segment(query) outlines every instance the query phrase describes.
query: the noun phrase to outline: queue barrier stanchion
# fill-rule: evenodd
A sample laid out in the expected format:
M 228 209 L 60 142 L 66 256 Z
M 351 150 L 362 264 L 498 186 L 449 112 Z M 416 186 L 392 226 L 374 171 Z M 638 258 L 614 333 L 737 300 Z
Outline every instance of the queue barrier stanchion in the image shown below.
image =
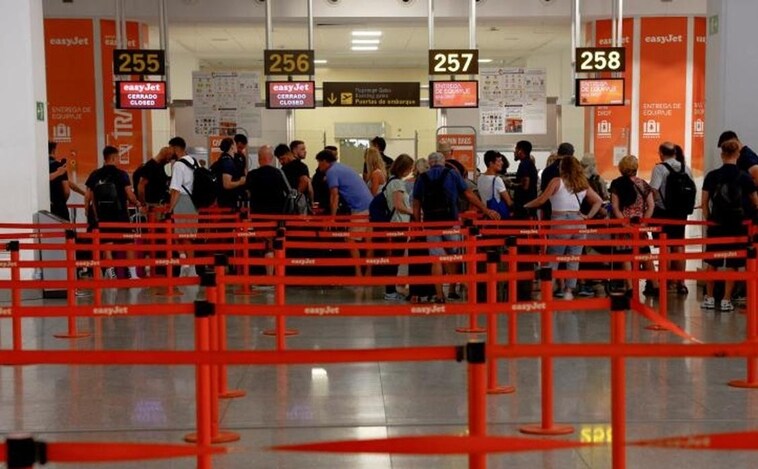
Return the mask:
M 76 253 L 75 249 L 76 243 L 76 232 L 72 230 L 65 231 L 66 259 L 66 266 L 67 278 L 69 285 L 77 280 L 76 265 Z M 67 322 L 68 328 L 67 332 L 63 333 L 54 334 L 54 338 L 69 339 L 79 339 L 89 337 L 89 332 L 79 332 L 77 325 L 77 316 L 68 316 Z M 67 305 L 70 307 L 76 307 L 77 301 L 75 291 L 69 287 L 67 290 Z
M 286 347 L 285 337 L 300 334 L 297 330 L 286 328 L 286 317 L 280 314 L 275 317 L 275 329 L 263 331 L 263 334 L 267 336 L 276 336 L 276 350 L 284 350 Z M 274 276 L 279 280 L 285 278 L 286 265 L 285 267 L 286 252 L 284 244 L 285 239 L 282 237 L 277 237 L 273 243 L 275 264 L 274 269 Z M 280 281 L 275 284 L 275 306 L 286 306 L 286 285 Z M 278 233 L 284 231 L 281 227 Z
M 659 235 L 659 253 L 658 258 L 659 264 L 658 268 L 659 290 L 659 297 L 658 314 L 666 321 L 668 317 L 668 292 L 667 283 L 668 265 L 669 259 L 666 233 L 661 231 Z M 644 328 L 647 330 L 662 332 L 670 332 L 670 329 L 660 324 L 650 324 Z
M 506 237 L 506 253 L 508 257 L 508 270 L 514 276 L 518 273 L 517 250 L 517 238 L 513 236 Z M 512 311 L 508 311 L 508 345 L 515 345 L 517 342 L 517 315 Z M 518 299 L 518 281 L 514 279 L 508 282 L 508 303 L 515 303 Z
M 519 429 L 521 433 L 547 436 L 562 435 L 573 433 L 573 426 L 554 424 L 554 392 L 553 357 L 541 357 L 541 404 L 542 420 L 541 424 L 536 424 L 523 426 Z M 553 345 L 553 315 L 551 310 L 553 301 L 552 280 L 552 270 L 546 266 L 539 270 L 539 275 L 541 291 L 541 298 L 544 306 L 540 313 L 541 333 L 541 345 Z
M 612 451 L 612 469 L 624 469 L 626 460 L 626 381 L 625 358 L 621 356 L 611 357 L 611 401 Z M 611 300 L 611 346 L 620 345 L 626 343 L 626 330 L 625 326 L 626 312 L 630 307 L 630 299 L 624 295 L 612 295 Z
M 103 276 L 101 267 L 102 253 L 100 242 L 99 229 L 95 229 L 91 232 L 93 245 L 92 254 L 92 276 L 93 280 L 98 281 L 102 280 Z M 102 288 L 95 288 L 93 291 L 93 301 L 95 305 L 102 305 Z
M 223 253 L 214 255 L 214 264 L 217 288 L 217 295 L 216 304 L 222 307 L 226 304 L 226 269 L 229 264 L 227 256 Z M 225 399 L 237 398 L 245 396 L 246 392 L 242 390 L 232 390 L 228 389 L 228 382 L 227 367 L 224 363 L 218 366 L 218 398 Z M 228 330 L 227 325 L 227 316 L 224 314 L 218 314 L 218 350 L 222 352 L 227 351 L 227 334 Z
M 22 350 L 22 318 L 20 314 L 22 305 L 22 288 L 18 285 L 21 279 L 20 270 L 20 243 L 17 239 L 6 244 L 6 249 L 10 254 L 10 262 L 9 267 L 11 280 L 15 284 L 10 288 L 11 300 L 12 343 L 13 350 L 18 351 Z
M 487 252 L 487 272 L 488 276 L 487 287 L 487 305 L 497 305 L 498 284 L 496 277 L 500 260 L 500 256 L 499 252 L 491 250 Z M 497 361 L 493 356 L 488 362 L 487 375 L 487 394 L 507 394 L 515 392 L 515 387 L 508 385 L 498 386 Z M 497 345 L 497 315 L 491 312 L 487 317 L 487 343 L 493 345 Z
M 47 446 L 44 442 L 37 442 L 30 434 L 22 433 L 14 433 L 7 435 L 5 443 L 6 449 L 5 453 L 6 467 L 9 469 L 31 469 L 37 464 L 44 465 L 48 463 Z
M 485 343 L 479 340 L 474 340 L 461 347 L 457 347 L 456 352 L 458 361 L 466 361 L 468 365 L 468 428 L 469 436 L 473 438 L 481 438 L 487 435 L 487 408 L 486 404 L 487 392 L 486 348 Z M 469 457 L 469 469 L 487 469 L 487 453 L 471 453 Z
M 189 434 L 184 437 L 184 441 L 207 447 L 211 445 L 211 420 L 212 416 L 211 409 L 211 364 L 196 364 L 196 433 Z M 210 316 L 215 315 L 215 305 L 206 300 L 198 300 L 194 301 L 195 311 L 195 349 L 199 352 L 210 352 L 210 333 L 209 326 Z M 198 457 L 198 469 L 210 469 L 210 460 L 206 458 L 202 460 Z
M 751 274 L 746 282 L 747 290 L 746 317 L 746 331 L 747 341 L 758 347 L 758 298 L 755 297 L 758 293 L 758 251 L 755 246 L 748 247 L 747 271 Z M 733 380 L 728 383 L 729 386 L 739 388 L 758 389 L 758 357 L 752 356 L 746 359 L 747 368 L 746 373 L 747 377 L 743 380 Z
M 166 245 L 165 256 L 166 254 L 166 288 L 164 292 L 159 290 L 154 293 L 158 296 L 169 297 L 181 296 L 184 294 L 174 286 L 173 264 L 171 261 L 173 257 L 173 239 L 175 235 L 173 227 L 173 216 L 167 215 L 164 220 L 165 221 Z
M 242 249 L 240 258 L 247 259 L 250 253 L 249 248 L 249 229 L 246 225 L 239 228 L 238 234 L 242 237 L 241 241 Z M 244 282 L 234 291 L 233 295 L 244 296 L 253 296 L 258 295 L 258 292 L 252 290 L 250 285 L 248 282 Z M 238 275 L 247 275 L 248 273 L 249 266 L 243 264 L 237 266 L 236 270 Z M 247 221 L 247 216 L 246 212 L 240 212 L 240 221 L 244 223 Z
M 468 283 L 467 288 L 468 289 L 467 302 L 470 306 L 471 310 L 469 314 L 469 322 L 468 326 L 457 327 L 456 331 L 460 333 L 473 334 L 484 333 L 486 330 L 478 325 L 478 318 L 476 313 L 477 303 L 477 283 L 475 280 Z M 469 226 L 467 230 L 465 248 L 468 255 L 472 256 L 472 260 L 465 264 L 470 275 L 475 275 L 477 271 L 476 261 L 474 257 L 476 254 L 476 239 L 480 233 L 479 228 L 474 226 Z M 470 223 L 471 219 L 466 219 L 466 222 Z

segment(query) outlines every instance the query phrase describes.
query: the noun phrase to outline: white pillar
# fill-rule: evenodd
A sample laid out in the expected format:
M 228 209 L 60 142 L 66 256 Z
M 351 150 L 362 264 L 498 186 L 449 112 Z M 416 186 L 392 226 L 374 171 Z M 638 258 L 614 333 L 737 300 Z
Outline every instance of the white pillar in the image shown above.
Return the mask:
M 743 142 L 753 148 L 758 148 L 758 95 L 755 88 L 755 78 L 758 74 L 758 50 L 755 46 L 755 20 L 758 16 L 758 3 L 754 0 L 707 0 L 708 28 L 706 67 L 706 115 L 705 158 L 704 165 L 706 170 L 719 166 L 721 161 L 716 146 L 720 133 L 725 130 L 734 130 Z
M 0 0 L 0 56 L 0 63 L 4 64 L 4 70 L 0 77 L 0 176 L 0 222 L 31 222 L 33 213 L 41 209 L 49 209 L 49 196 L 47 150 L 47 117 L 42 0 Z M 37 119 L 37 102 L 44 104 L 41 121 Z

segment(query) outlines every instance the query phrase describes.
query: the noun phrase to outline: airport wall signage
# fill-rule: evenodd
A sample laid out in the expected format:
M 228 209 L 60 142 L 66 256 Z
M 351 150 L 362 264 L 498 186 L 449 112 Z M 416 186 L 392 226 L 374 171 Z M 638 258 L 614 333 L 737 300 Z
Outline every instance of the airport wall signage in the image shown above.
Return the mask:
M 478 108 L 478 81 L 475 80 L 471 81 L 430 81 L 430 108 Z
M 472 49 L 452 50 L 442 49 L 429 49 L 428 70 L 429 75 L 444 75 L 465 74 L 474 75 L 479 73 L 478 58 L 478 49 Z
M 165 75 L 165 50 L 137 49 L 117 49 L 113 51 L 113 65 L 114 75 Z
M 160 81 L 140 82 L 134 81 L 120 81 L 116 83 L 116 109 L 166 109 L 166 81 Z
M 264 50 L 264 69 L 266 75 L 314 75 L 314 50 Z
M 323 107 L 418 107 L 420 103 L 420 82 L 323 82 Z
M 310 109 L 315 108 L 315 81 L 268 81 L 266 91 L 266 109 Z

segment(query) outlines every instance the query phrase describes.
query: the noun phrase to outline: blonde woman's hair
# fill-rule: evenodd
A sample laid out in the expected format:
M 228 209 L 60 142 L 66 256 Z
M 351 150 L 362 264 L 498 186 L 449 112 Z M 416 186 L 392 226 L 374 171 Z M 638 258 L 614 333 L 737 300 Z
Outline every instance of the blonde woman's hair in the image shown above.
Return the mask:
M 367 166 L 367 171 L 369 175 L 376 170 L 380 170 L 386 178 L 386 166 L 381 156 L 381 153 L 375 148 L 372 147 L 367 149 L 364 154 L 364 158 Z
M 638 170 L 639 165 L 638 160 L 635 156 L 631 155 L 627 155 L 620 160 L 618 164 L 618 168 L 621 175 L 628 177 L 632 177 L 636 175 Z
M 589 188 L 588 180 L 580 163 L 574 156 L 564 156 L 560 163 L 560 176 L 563 180 L 568 190 L 573 193 L 577 193 Z
M 555 162 L 558 158 L 558 154 L 556 153 L 551 153 L 548 157 L 545 164 L 545 167 L 549 166 Z

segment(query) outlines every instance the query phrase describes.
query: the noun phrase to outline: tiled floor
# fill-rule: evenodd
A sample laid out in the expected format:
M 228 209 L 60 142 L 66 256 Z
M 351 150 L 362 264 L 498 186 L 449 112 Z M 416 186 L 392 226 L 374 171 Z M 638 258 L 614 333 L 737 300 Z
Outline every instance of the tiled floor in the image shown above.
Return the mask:
M 229 368 L 230 387 L 247 390 L 248 397 L 221 402 L 222 427 L 239 432 L 242 438 L 228 455 L 214 458 L 214 468 L 366 468 L 374 469 L 467 468 L 466 457 L 424 457 L 279 453 L 268 450 L 271 445 L 315 441 L 464 432 L 467 416 L 466 365 L 453 362 L 411 362 L 310 366 L 241 366 Z M 193 367 L 107 366 L 31 366 L 0 368 L 0 432 L 27 431 L 51 441 L 102 441 L 181 442 L 182 435 L 195 429 Z M 744 360 L 720 359 L 628 360 L 627 439 L 758 429 L 758 391 L 727 388 L 725 381 L 746 376 Z M 365 318 L 318 317 L 288 320 L 302 334 L 287 340 L 291 349 L 361 348 L 424 345 L 461 345 L 467 338 L 453 330 L 468 321 L 463 317 Z M 556 421 L 574 424 L 576 433 L 561 438 L 574 441 L 589 438 L 606 439 L 610 423 L 610 367 L 607 359 L 556 360 Z M 539 360 L 505 361 L 500 367 L 500 382 L 517 385 L 517 393 L 488 397 L 489 432 L 494 435 L 519 436 L 518 426 L 540 421 Z M 109 349 L 189 349 L 193 348 L 192 318 L 102 318 L 102 345 Z M 627 468 L 758 468 L 757 452 L 704 452 L 628 448 Z M 745 314 L 700 312 L 693 284 L 687 300 L 670 296 L 669 317 L 697 337 L 707 341 L 730 342 L 744 340 Z M 602 445 L 584 449 L 489 456 L 489 468 L 610 468 L 610 446 Z M 608 342 L 609 315 L 605 312 L 576 312 L 558 314 L 554 322 L 557 342 Z M 286 292 L 290 303 L 360 303 L 368 305 L 382 303 L 380 290 L 347 288 L 292 289 Z M 269 318 L 229 318 L 230 349 L 273 349 L 274 341 L 261 333 L 273 323 Z M 54 351 L 71 347 L 71 343 L 51 336 L 65 328 L 65 319 L 24 321 L 24 348 Z M 673 334 L 645 331 L 646 320 L 628 314 L 628 340 L 645 343 L 680 342 Z M 105 291 L 104 301 L 111 304 L 165 302 L 147 290 Z M 521 343 L 537 343 L 540 331 L 538 314 L 519 317 L 518 336 Z M 132 464 L 106 464 L 98 467 L 127 468 L 184 468 L 196 465 L 192 459 Z M 272 303 L 271 293 L 252 297 L 229 297 L 228 302 Z M 6 349 L 10 343 L 9 323 L 0 321 L 0 344 Z M 74 348 L 93 349 L 94 338 L 76 341 Z M 195 299 L 198 290 L 186 287 L 183 302 Z M 82 320 L 81 327 L 92 328 L 91 322 Z

